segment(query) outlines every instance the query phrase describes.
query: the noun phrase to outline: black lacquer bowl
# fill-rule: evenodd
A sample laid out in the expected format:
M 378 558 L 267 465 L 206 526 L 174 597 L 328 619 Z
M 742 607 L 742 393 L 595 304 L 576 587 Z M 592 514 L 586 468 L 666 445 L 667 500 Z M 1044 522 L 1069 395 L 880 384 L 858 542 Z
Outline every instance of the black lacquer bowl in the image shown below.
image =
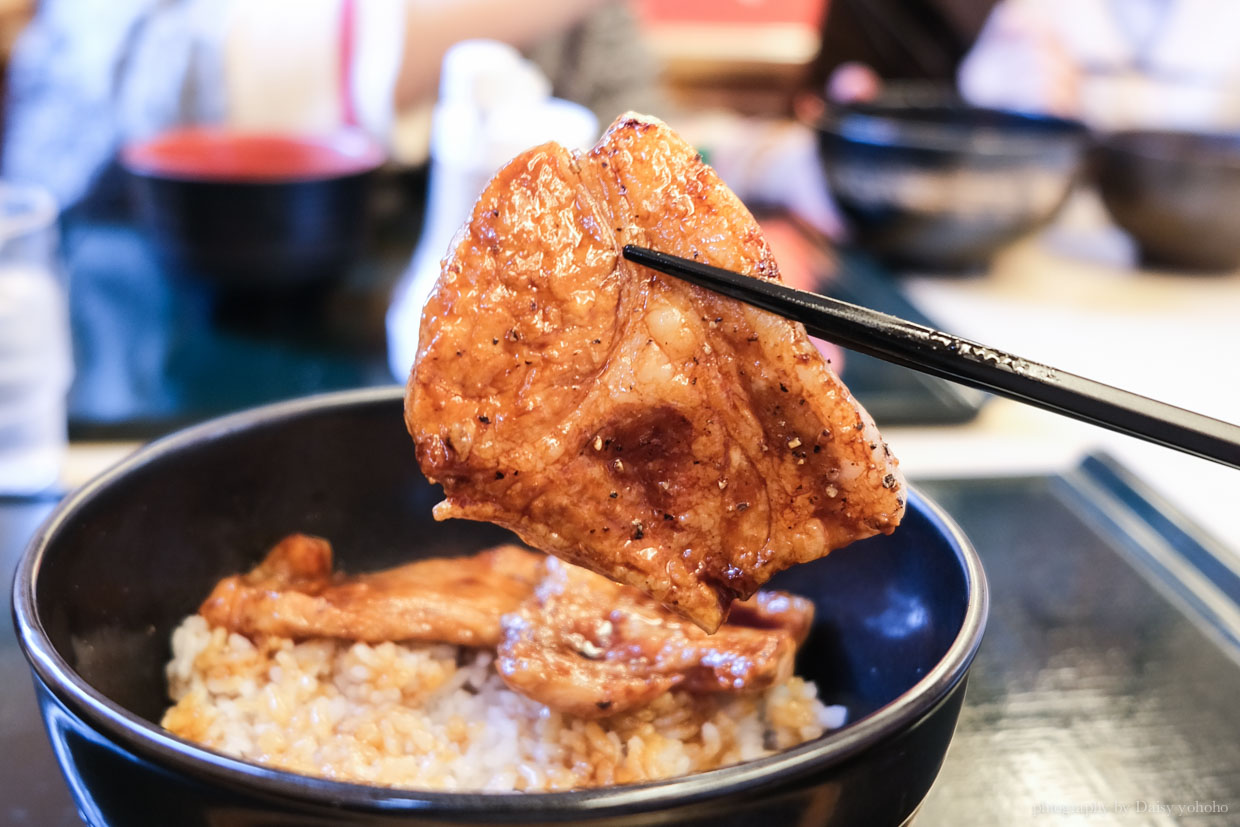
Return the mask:
M 325 135 L 244 132 L 220 128 L 195 127 L 173 130 L 124 147 L 121 156 L 138 222 L 166 272 L 190 277 L 233 293 L 280 293 L 296 287 L 321 284 L 342 276 L 363 252 L 368 228 L 369 202 L 377 169 L 385 159 L 382 151 L 369 137 L 354 129 Z
M 1101 136 L 1093 152 L 1093 171 L 1101 198 L 1116 223 L 1132 236 L 1146 265 L 1176 270 L 1202 272 L 1233 272 L 1240 264 L 1240 179 L 1240 135 L 1164 131 L 1133 131 Z
M 430 510 L 441 494 L 420 475 L 402 419 L 399 388 L 316 396 L 212 421 L 152 444 L 67 498 L 36 534 L 15 575 L 14 611 L 53 746 L 84 818 L 94 824 L 456 824 L 560 822 L 582 824 L 901 824 L 916 810 L 938 772 L 964 697 L 966 675 L 982 635 L 988 596 L 979 560 L 963 535 L 938 508 L 912 491 L 906 522 L 892 535 L 861 542 L 779 576 L 775 584 L 813 598 L 819 615 L 797 665 L 829 702 L 848 705 L 851 723 L 817 740 L 761 760 L 666 782 L 555 794 L 453 794 L 395 790 L 313 779 L 229 758 L 167 734 L 157 724 L 167 703 L 163 672 L 173 626 L 195 609 L 218 577 L 251 567 L 274 541 L 294 530 L 330 537 L 342 566 L 355 572 L 405 562 L 415 556 L 470 553 L 509 536 L 495 526 L 461 521 L 434 523 Z
M 846 219 L 856 244 L 890 265 L 933 272 L 963 272 L 984 268 L 1001 248 L 1048 223 L 1060 209 L 1083 168 L 1087 136 L 1083 126 L 1075 122 L 972 107 L 945 93 L 898 89 L 873 102 L 831 106 L 816 124 L 819 152 L 829 188 Z

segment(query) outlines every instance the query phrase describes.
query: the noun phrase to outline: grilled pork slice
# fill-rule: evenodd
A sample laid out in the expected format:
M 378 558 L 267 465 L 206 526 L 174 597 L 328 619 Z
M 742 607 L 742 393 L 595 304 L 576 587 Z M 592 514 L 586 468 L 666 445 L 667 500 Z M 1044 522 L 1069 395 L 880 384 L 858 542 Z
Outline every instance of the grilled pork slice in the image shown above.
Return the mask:
M 597 718 L 645 705 L 675 686 L 699 694 L 719 692 L 758 692 L 792 676 L 795 653 L 813 621 L 813 606 L 808 600 L 779 592 L 763 592 L 740 604 L 727 623 L 710 635 L 632 587 L 620 585 L 587 570 L 548 557 L 546 576 L 520 610 L 503 618 L 504 636 L 498 650 L 497 671 L 510 688 L 557 710 L 580 717 Z
M 519 608 L 541 576 L 543 555 L 514 546 L 500 546 L 470 557 L 429 559 L 383 571 L 347 577 L 332 573 L 332 549 L 326 540 L 296 533 L 282 540 L 255 569 L 246 574 L 227 577 L 220 581 L 198 611 L 210 623 L 250 637 L 269 635 L 299 639 L 325 637 L 372 643 L 411 640 L 443 642 L 471 646 L 495 646 L 501 638 L 500 616 Z
M 755 219 L 690 146 L 659 121 L 629 115 L 618 120 L 590 152 L 577 155 L 551 143 L 521 154 L 500 171 L 485 190 L 444 266 L 421 320 L 419 353 L 408 385 L 405 416 L 423 472 L 446 491 L 435 517 L 484 520 L 508 527 L 533 546 L 641 590 L 711 632 L 720 627 L 733 600 L 750 596 L 777 571 L 898 525 L 905 507 L 903 477 L 873 423 L 814 348 L 801 325 L 629 263 L 620 256 L 623 243 L 634 243 L 770 280 L 780 275 Z

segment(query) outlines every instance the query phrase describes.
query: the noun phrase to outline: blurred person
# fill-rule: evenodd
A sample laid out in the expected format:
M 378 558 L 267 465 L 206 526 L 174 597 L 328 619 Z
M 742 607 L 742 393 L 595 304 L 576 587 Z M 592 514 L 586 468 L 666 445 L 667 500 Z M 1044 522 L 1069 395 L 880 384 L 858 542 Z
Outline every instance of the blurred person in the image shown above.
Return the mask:
M 625 108 L 649 108 L 656 75 L 627 4 L 613 0 L 539 0 L 522 4 L 503 0 L 45 0 L 18 43 L 10 66 L 3 172 L 9 179 L 42 183 L 67 207 L 80 202 L 98 185 L 121 144 L 180 125 L 226 125 L 239 128 L 321 132 L 347 124 L 361 126 L 387 146 L 399 161 L 416 162 L 425 156 L 427 112 L 434 99 L 440 64 L 447 49 L 460 39 L 482 37 L 500 40 L 528 51 L 552 81 L 553 93 L 592 107 L 605 123 Z
M 959 71 L 960 92 L 971 102 L 979 105 L 1081 119 L 1097 129 L 1170 128 L 1208 131 L 1240 127 L 1240 4 L 1230 0 L 1003 0 L 993 13 Z
M 793 98 L 793 110 L 787 120 L 772 122 L 715 114 L 689 127 L 690 139 L 703 145 L 723 178 L 746 201 L 787 209 L 826 235 L 838 238 L 844 234 L 843 225 L 825 187 L 812 125 L 828 102 L 845 103 L 874 99 L 888 81 L 915 81 L 954 85 L 957 70 L 995 4 L 995 0 L 831 0 L 825 3 L 820 29 L 820 46 Z
M 829 0 L 822 22 L 820 50 L 808 69 L 798 103 L 800 114 L 815 114 L 815 104 L 824 99 L 842 103 L 875 98 L 886 81 L 914 81 L 955 85 L 958 68 L 970 49 L 995 5 L 995 0 Z

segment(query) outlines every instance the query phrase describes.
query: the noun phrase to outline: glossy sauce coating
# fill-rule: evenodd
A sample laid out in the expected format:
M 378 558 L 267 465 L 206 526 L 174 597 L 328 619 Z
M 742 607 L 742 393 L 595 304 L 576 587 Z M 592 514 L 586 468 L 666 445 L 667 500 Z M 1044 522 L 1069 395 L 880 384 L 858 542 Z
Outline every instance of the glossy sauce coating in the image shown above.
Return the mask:
M 504 637 L 498 649 L 497 671 L 510 688 L 562 712 L 588 718 L 607 716 L 645 705 L 674 686 L 696 693 L 762 691 L 792 676 L 796 650 L 813 622 L 813 606 L 808 600 L 780 592 L 760 592 L 712 635 L 631 587 L 617 584 L 593 572 L 548 557 L 546 576 L 518 612 L 504 617 Z
M 511 689 L 564 713 L 594 719 L 643 706 L 675 686 L 697 694 L 762 691 L 790 677 L 796 650 L 813 624 L 813 605 L 807 600 L 783 592 L 762 592 L 736 606 L 732 619 L 711 636 L 632 587 L 619 585 L 587 570 L 512 545 L 499 546 L 468 557 L 433 558 L 382 571 L 350 576 L 332 571 L 332 549 L 325 539 L 294 533 L 277 544 L 254 570 L 222 579 L 198 611 L 210 624 L 250 638 L 331 638 L 372 643 L 413 640 L 497 649 L 496 670 Z
M 623 243 L 634 243 L 760 277 L 779 279 L 776 265 L 753 217 L 688 145 L 660 122 L 627 115 L 616 122 L 593 150 L 578 156 L 553 143 L 528 151 L 503 168 L 482 194 L 424 310 L 418 355 L 406 396 L 406 419 L 423 471 L 446 490 L 435 517 L 485 520 L 510 528 L 529 544 L 642 591 L 711 632 L 721 625 L 733 600 L 751 595 L 776 572 L 897 525 L 906 506 L 902 476 L 872 422 L 814 348 L 800 325 L 629 263 L 619 255 Z
M 227 577 L 220 581 L 198 611 L 210 623 L 250 637 L 268 635 L 298 639 L 326 637 L 374 643 L 389 641 L 420 640 L 475 646 L 495 646 L 501 638 L 501 615 L 516 610 L 529 596 L 542 573 L 543 555 L 514 546 L 500 546 L 468 558 L 430 559 L 379 572 L 346 577 L 332 572 L 332 549 L 326 540 L 296 533 L 279 542 L 256 568 L 246 574 Z

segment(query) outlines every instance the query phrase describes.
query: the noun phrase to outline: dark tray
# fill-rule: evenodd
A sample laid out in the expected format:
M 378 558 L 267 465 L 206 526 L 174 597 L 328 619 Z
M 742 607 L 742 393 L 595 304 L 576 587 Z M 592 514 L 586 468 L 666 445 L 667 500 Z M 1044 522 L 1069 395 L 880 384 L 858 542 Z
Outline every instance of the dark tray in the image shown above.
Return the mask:
M 939 777 L 925 803 L 917 827 L 991 827 L 995 825 L 1240 825 L 1240 579 L 1223 549 L 1113 461 L 1092 457 L 1071 473 L 1051 478 L 926 482 L 922 488 L 957 517 L 981 554 L 992 590 L 990 625 L 974 666 L 957 733 Z
M 76 370 L 69 400 L 70 431 L 75 439 L 151 438 L 192 422 L 265 403 L 322 392 L 393 383 L 387 362 L 384 316 L 393 287 L 407 265 L 417 233 L 416 215 L 407 210 L 376 224 L 365 258 L 338 280 L 315 290 L 275 294 L 222 294 L 212 287 L 164 271 L 141 234 L 128 222 L 114 218 L 67 221 L 64 236 Z M 887 425 L 957 423 L 973 418 L 986 395 L 858 354 L 848 354 L 843 379 L 876 420 Z M 813 286 L 834 296 L 924 323 L 930 323 L 900 292 L 894 280 L 864 261 L 835 260 L 824 241 L 800 230 L 793 238 L 806 248 Z
M 281 293 L 227 293 L 162 269 L 149 243 L 131 224 L 121 221 L 77 222 L 66 229 L 64 247 L 70 282 L 69 294 L 76 374 L 69 395 L 69 431 L 74 439 L 148 439 L 200 420 L 274 401 L 328 391 L 393 383 L 386 359 L 384 316 L 389 294 L 409 258 L 411 246 L 398 244 L 371 250 L 367 259 L 335 281 L 315 288 Z
M 1225 562 L 1216 544 L 1106 458 L 1091 458 L 1070 474 L 1048 477 L 922 481 L 919 486 L 954 515 L 980 551 L 992 589 L 992 608 L 986 638 L 974 666 L 958 731 L 940 776 L 916 822 L 919 827 L 960 827 L 1059 823 L 1224 825 L 1240 823 L 1240 578 Z M 0 636 L 0 754 L 6 756 L 0 779 L 5 824 L 76 824 L 76 817 L 38 717 L 26 664 L 8 625 Z M 0 500 L 0 556 L 10 577 L 24 543 L 54 503 Z M 1193 806 L 1229 809 L 1223 813 L 1171 812 Z

